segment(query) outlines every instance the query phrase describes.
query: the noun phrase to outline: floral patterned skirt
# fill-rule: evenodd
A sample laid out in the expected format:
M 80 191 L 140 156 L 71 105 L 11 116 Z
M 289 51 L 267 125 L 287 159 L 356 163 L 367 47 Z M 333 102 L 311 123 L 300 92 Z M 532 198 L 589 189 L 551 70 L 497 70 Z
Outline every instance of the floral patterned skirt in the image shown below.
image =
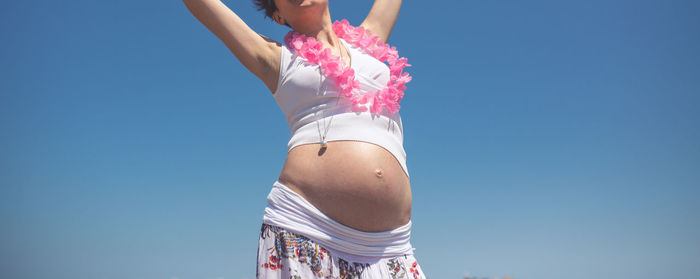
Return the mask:
M 289 279 L 324 278 L 387 278 L 396 279 L 400 278 L 411 279 L 426 278 L 414 255 L 406 254 L 402 256 L 385 258 L 379 257 L 366 257 L 348 254 L 323 247 L 307 237 L 287 230 L 281 227 L 263 223 L 259 240 L 256 275 L 256 279 L 277 279 L 281 278 Z

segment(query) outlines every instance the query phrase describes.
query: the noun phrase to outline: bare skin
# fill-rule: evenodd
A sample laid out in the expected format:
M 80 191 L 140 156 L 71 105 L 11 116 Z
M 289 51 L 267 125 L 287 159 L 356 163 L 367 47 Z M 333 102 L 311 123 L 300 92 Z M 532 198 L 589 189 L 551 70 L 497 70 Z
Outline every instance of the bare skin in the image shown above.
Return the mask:
M 410 221 L 412 200 L 410 181 L 397 159 L 387 150 L 375 144 L 358 141 L 329 141 L 327 147 L 322 149 L 320 144 L 306 144 L 298 146 L 289 151 L 278 180 L 303 197 L 326 215 L 344 225 L 364 232 L 377 232 L 390 230 L 406 224 Z M 276 92 L 280 64 L 281 44 L 253 31 L 237 16 L 218 0 L 183 0 L 192 13 L 206 26 L 225 43 L 244 66 L 263 81 L 271 92 Z M 348 51 L 333 31 L 327 0 L 274 0 L 278 9 L 271 18 L 280 25 L 288 24 L 296 31 L 315 38 L 350 66 L 352 62 Z M 388 39 L 399 11 L 401 0 L 376 0 L 368 16 L 360 26 L 368 28 L 384 42 Z
M 289 152 L 278 180 L 303 197 L 329 217 L 345 225 L 361 231 L 374 232 L 390 230 L 404 225 L 410 220 L 412 199 L 409 179 L 398 162 L 388 151 L 374 144 L 357 141 L 330 141 L 325 149 L 321 149 L 319 144 L 308 144 L 297 146 Z

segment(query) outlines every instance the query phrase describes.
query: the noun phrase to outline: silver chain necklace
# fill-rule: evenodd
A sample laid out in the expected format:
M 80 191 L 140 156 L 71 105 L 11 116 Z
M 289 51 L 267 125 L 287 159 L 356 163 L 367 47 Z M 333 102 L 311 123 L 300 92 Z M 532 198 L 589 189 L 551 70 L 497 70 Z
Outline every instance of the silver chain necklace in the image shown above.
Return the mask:
M 323 120 L 324 132 L 319 143 L 321 144 L 321 149 L 323 149 L 327 148 L 327 145 L 326 136 L 332 122 L 334 115 L 332 115 L 329 121 L 328 125 L 326 125 L 326 118 L 327 117 L 323 117 Z M 321 67 L 319 66 L 320 79 L 320 83 L 323 84 L 323 79 L 324 75 L 321 72 Z M 340 98 L 341 93 L 338 93 L 338 97 L 336 103 L 336 107 L 338 103 Z M 343 42 L 339 39 L 338 41 L 339 45 L 343 44 Z M 324 86 L 324 88 L 323 92 L 327 91 L 327 86 Z M 338 49 L 342 58 L 342 52 L 340 48 Z M 318 123 L 318 115 L 317 117 L 317 125 Z M 325 116 L 325 112 L 324 111 L 324 116 Z M 320 135 L 320 130 L 319 133 Z

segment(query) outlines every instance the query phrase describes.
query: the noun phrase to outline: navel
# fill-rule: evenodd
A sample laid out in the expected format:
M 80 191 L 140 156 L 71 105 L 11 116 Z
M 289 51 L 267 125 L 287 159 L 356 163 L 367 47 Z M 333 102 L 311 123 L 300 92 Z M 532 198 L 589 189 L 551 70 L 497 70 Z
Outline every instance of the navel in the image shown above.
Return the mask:
M 382 178 L 383 174 L 383 170 L 381 168 L 377 168 L 375 171 L 375 175 L 379 178 Z

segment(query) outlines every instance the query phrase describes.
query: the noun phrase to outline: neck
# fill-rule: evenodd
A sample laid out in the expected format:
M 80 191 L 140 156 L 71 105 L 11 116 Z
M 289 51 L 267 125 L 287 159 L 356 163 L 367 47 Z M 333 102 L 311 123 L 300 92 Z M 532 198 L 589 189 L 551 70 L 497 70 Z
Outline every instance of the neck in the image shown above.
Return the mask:
M 318 21 L 306 21 L 299 26 L 295 26 L 294 30 L 305 35 L 313 38 L 327 46 L 335 47 L 341 43 L 338 37 L 334 32 L 332 28 L 332 22 L 331 22 L 329 10 L 326 8 L 323 14 L 319 18 L 318 16 Z

